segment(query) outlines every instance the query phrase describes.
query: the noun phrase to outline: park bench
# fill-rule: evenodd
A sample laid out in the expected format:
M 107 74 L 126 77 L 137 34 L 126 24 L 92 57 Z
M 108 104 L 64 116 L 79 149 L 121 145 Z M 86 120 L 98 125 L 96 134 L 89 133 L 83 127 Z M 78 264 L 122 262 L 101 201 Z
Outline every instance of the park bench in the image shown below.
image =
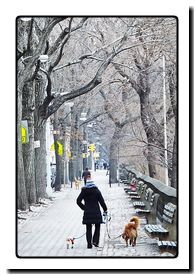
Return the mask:
M 120 180 L 120 182 L 124 184 L 129 184 L 129 180 L 125 179 Z
M 140 193 L 141 193 L 143 185 L 144 185 L 144 182 L 142 181 L 138 181 L 137 186 L 137 192 Z
M 137 191 L 137 182 L 135 178 L 133 178 L 131 182 L 129 187 L 125 187 L 124 189 L 126 193 L 130 196 L 131 199 L 139 199 L 141 198 Z
M 135 201 L 134 200 L 133 205 L 136 209 L 137 207 L 144 208 L 146 206 L 144 202 L 140 201 Z
M 163 240 L 165 237 L 165 240 L 168 236 L 171 228 L 170 224 L 172 227 L 176 225 L 175 224 L 173 225 L 175 216 L 176 207 L 177 206 L 171 203 L 168 203 L 164 205 L 164 208 L 162 216 L 162 224 L 149 224 L 145 225 L 145 229 L 148 234 L 152 237 L 159 237 L 159 240 Z
M 148 190 L 147 188 L 144 196 L 145 201 L 145 205 L 147 203 L 146 207 L 147 206 L 149 207 L 142 209 L 144 208 L 137 208 L 136 211 L 137 214 L 150 214 L 151 210 L 152 206 L 153 208 L 155 195 L 152 189 L 148 188 Z
M 134 192 L 127 190 L 126 191 L 130 196 L 132 199 L 142 199 L 140 198 L 144 199 L 145 189 L 146 191 L 147 185 L 145 184 L 141 181 L 137 183 L 137 187 L 135 192 Z
M 128 196 L 129 195 L 131 199 L 137 200 L 141 199 L 140 194 L 139 196 L 137 192 L 128 192 Z
M 172 254 L 172 252 L 174 253 L 177 249 L 177 242 L 171 241 L 158 241 L 158 245 L 159 249 L 163 252 L 166 251 L 170 251 Z
M 150 210 L 148 209 L 144 209 L 138 208 L 134 211 L 138 214 L 149 214 L 150 212 Z
M 125 172 L 124 174 L 121 170 L 121 172 L 119 172 L 119 179 L 122 183 L 122 180 L 127 180 L 128 176 L 128 173 Z
M 143 213 L 150 213 L 150 210 L 148 209 L 142 209 L 145 208 L 146 204 L 144 201 L 138 201 L 140 202 L 136 201 L 141 199 L 141 196 L 136 192 L 131 192 L 127 191 L 127 192 L 130 196 L 130 197 L 133 201 L 133 206 L 138 209 L 136 209 L 136 213 L 138 214 L 142 212 Z M 147 190 L 145 184 L 141 189 L 140 194 L 142 194 L 142 198 L 144 195 L 144 200 L 147 201 L 149 200 L 149 196 L 150 194 L 149 187 Z M 150 189 L 152 193 L 154 192 Z M 145 194 L 142 193 L 145 191 Z
M 164 228 L 161 224 L 157 225 L 158 224 L 146 224 L 145 226 L 145 230 L 153 237 L 155 237 L 160 235 L 167 236 L 168 234 L 168 230 Z
M 147 185 L 145 184 L 144 183 L 141 187 L 140 195 L 143 197 L 144 200 L 146 189 L 147 189 Z
M 125 189 L 125 191 L 130 197 L 133 201 L 133 206 L 136 208 L 142 209 L 146 207 L 144 206 L 146 206 L 144 202 L 140 201 L 136 201 L 141 199 L 140 193 L 141 195 L 143 193 L 145 189 L 145 185 L 142 186 L 138 185 L 139 192 L 140 194 L 139 195 L 137 191 L 133 191 L 132 193 L 131 188 L 127 189 Z
M 124 187 L 124 190 L 126 193 L 131 191 L 130 187 Z
M 127 189 L 124 191 L 129 195 L 131 199 L 140 199 L 141 198 L 139 194 L 135 191 L 131 191 L 131 188 Z
M 134 196 L 138 195 L 138 192 L 136 191 L 132 191 L 130 187 L 125 187 L 124 190 L 129 196 Z

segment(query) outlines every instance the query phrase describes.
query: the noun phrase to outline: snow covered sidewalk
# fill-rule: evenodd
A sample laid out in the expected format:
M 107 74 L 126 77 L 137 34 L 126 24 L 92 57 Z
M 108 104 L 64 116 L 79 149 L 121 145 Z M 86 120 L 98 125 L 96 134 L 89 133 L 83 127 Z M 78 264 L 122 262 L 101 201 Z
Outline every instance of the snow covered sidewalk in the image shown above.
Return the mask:
M 125 242 L 121 237 L 115 238 L 122 233 L 124 226 L 129 220 L 132 215 L 135 215 L 135 211 L 131 201 L 125 192 L 122 185 L 113 184 L 110 189 L 108 182 L 108 177 L 105 170 L 98 170 L 92 174 L 96 184 L 101 191 L 108 207 L 108 210 L 111 216 L 111 220 L 107 225 L 101 224 L 100 244 L 99 248 L 86 249 L 87 245 L 85 235 L 85 225 L 82 225 L 82 217 L 83 213 L 76 203 L 76 199 L 80 192 L 75 187 L 63 189 L 61 192 L 55 193 L 52 201 L 47 201 L 45 205 L 41 205 L 39 210 L 32 209 L 37 212 L 29 212 L 27 215 L 27 220 L 19 224 L 18 229 L 18 236 L 17 249 L 19 257 L 154 257 L 165 256 L 159 250 L 155 240 L 150 239 L 145 232 L 143 226 L 147 220 L 142 219 L 136 247 L 125 247 Z M 66 238 L 75 238 L 74 248 L 67 249 Z

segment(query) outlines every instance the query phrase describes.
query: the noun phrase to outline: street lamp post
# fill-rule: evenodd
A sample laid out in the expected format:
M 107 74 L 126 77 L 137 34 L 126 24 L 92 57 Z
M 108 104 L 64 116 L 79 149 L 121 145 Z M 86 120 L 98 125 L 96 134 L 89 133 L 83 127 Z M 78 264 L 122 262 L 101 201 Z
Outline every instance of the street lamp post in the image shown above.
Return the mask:
M 165 69 L 166 71 L 165 64 L 165 58 L 163 54 L 163 100 L 164 116 L 164 144 L 165 150 L 164 148 L 165 165 L 165 182 L 168 187 L 169 180 L 168 177 L 168 168 L 167 151 L 167 129 L 166 112 L 166 74 Z
M 82 144 L 83 144 L 82 148 L 83 160 L 83 170 L 87 169 L 85 168 L 88 167 L 88 155 L 87 157 L 88 152 L 88 148 L 87 139 L 88 139 L 87 134 L 87 129 L 85 123 L 83 126 L 83 140 Z M 86 117 L 87 113 L 83 112 L 82 111 L 80 118 L 81 121 L 86 121 L 87 118 Z

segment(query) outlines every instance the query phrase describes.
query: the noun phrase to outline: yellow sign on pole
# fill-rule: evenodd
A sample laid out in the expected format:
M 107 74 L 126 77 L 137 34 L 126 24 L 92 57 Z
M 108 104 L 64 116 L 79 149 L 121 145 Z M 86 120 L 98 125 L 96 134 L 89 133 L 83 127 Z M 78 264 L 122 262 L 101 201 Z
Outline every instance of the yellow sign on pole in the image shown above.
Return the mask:
M 62 156 L 63 154 L 63 145 L 58 141 L 57 140 L 58 148 L 58 155 Z M 50 149 L 50 151 L 54 151 L 55 149 L 55 144 L 53 143 Z
M 27 128 L 21 127 L 21 134 L 22 140 L 22 144 L 26 144 L 27 140 L 26 129 Z
M 89 144 L 88 148 L 90 152 L 94 152 L 95 150 L 95 144 Z
M 58 146 L 58 155 L 62 156 L 63 154 L 63 145 L 59 142 L 57 142 Z
M 22 144 L 25 144 L 29 142 L 28 126 L 28 121 L 26 120 L 22 120 L 21 123 L 21 134 Z

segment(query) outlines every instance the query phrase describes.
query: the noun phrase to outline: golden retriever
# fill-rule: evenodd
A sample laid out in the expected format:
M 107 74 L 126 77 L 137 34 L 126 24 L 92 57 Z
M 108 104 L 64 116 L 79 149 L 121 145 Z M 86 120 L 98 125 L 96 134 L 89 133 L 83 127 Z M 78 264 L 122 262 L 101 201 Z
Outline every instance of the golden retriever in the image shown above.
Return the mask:
M 138 229 L 140 224 L 140 220 L 139 217 L 135 216 L 134 216 L 131 218 L 129 223 L 125 225 L 124 231 L 122 235 L 122 237 L 126 242 L 126 246 L 128 246 L 128 241 L 129 239 L 129 244 L 133 246 L 137 245 L 136 244 L 136 240 L 138 235 L 138 230 L 136 229 Z

